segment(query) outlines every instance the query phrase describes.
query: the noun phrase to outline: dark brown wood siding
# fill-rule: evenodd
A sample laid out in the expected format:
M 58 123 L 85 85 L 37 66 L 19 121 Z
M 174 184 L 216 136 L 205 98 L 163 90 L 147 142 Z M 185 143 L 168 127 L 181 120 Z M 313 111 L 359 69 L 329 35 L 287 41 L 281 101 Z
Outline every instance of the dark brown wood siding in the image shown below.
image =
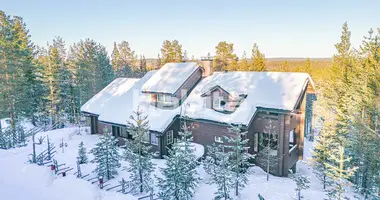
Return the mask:
M 193 89 L 198 82 L 199 81 L 201 80 L 202 76 L 202 71 L 200 67 L 198 67 L 198 69 L 188 78 L 176 92 L 173 96 L 177 98 L 177 99 L 181 99 L 186 96 L 189 91 Z

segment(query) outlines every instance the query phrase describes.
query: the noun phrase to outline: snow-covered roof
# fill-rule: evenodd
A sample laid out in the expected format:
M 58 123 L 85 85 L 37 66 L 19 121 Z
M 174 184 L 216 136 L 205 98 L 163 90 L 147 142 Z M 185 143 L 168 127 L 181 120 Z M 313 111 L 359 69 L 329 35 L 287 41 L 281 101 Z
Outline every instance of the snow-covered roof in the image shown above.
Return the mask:
M 187 62 L 183 63 L 167 63 L 159 70 L 143 85 L 142 90 L 144 92 L 161 93 L 174 94 L 181 86 L 198 68 L 197 63 L 193 62 Z
M 84 112 L 92 113 L 93 114 L 100 115 L 106 106 L 114 101 L 115 98 L 123 98 L 126 93 L 141 79 L 131 78 L 117 78 L 97 94 L 89 100 L 81 107 L 81 111 Z
M 307 73 L 270 72 L 215 72 L 214 74 L 202 80 L 193 90 L 185 101 L 184 103 L 187 107 L 185 115 L 191 118 L 198 119 L 204 119 L 226 123 L 243 124 L 248 125 L 251 119 L 256 111 L 257 107 L 261 107 L 288 110 L 293 110 L 301 94 L 311 79 Z M 216 86 L 219 86 L 235 97 L 243 94 L 248 96 L 246 98 L 234 112 L 229 114 L 218 112 L 209 108 L 205 108 L 204 97 L 200 96 Z
M 172 122 L 174 117 L 179 113 L 179 108 L 171 110 L 165 110 L 150 105 L 151 96 L 149 94 L 141 92 L 142 86 L 155 75 L 158 71 L 149 71 L 145 76 L 138 80 L 129 88 L 125 88 L 123 84 L 116 84 L 113 82 L 104 89 L 108 92 L 103 92 L 103 90 L 94 97 L 96 99 L 88 101 L 82 108 L 83 111 L 100 115 L 99 116 L 98 120 L 115 124 L 125 125 L 127 121 L 133 113 L 135 111 L 139 108 L 143 111 L 143 115 L 147 115 L 149 120 L 150 130 L 161 132 L 165 130 L 168 125 Z M 85 105 L 89 103 L 91 105 Z

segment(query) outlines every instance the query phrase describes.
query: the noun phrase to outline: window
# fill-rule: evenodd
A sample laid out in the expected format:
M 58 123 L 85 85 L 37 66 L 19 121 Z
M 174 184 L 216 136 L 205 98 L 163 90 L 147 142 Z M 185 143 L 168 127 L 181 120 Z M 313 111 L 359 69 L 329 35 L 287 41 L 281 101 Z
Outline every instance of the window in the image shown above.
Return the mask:
M 294 142 L 295 144 L 294 131 L 295 130 L 291 130 L 289 134 L 289 143 L 293 144 Z
M 278 135 L 274 133 L 271 134 L 267 133 L 261 133 L 260 138 L 260 144 L 263 148 L 268 147 L 268 142 L 271 149 L 276 148 L 277 148 L 278 142 Z
M 215 136 L 214 139 L 215 142 L 219 143 L 223 143 L 223 138 L 219 136 Z
M 149 136 L 151 136 L 151 144 L 156 145 L 158 145 L 158 139 L 156 135 L 156 134 L 153 133 Z
M 259 144 L 258 146 L 259 140 L 259 134 L 257 131 L 254 135 L 254 151 L 257 152 L 258 152 L 259 148 L 258 150 Z
M 216 110 L 224 110 L 225 102 L 222 97 L 219 97 L 213 100 L 213 108 Z
M 122 127 L 121 130 L 120 137 L 127 138 L 128 137 L 128 133 L 126 128 L 124 127 Z
M 171 103 L 171 96 L 163 94 L 158 94 L 157 97 L 157 102 L 164 103 Z
M 173 130 L 168 131 L 166 132 L 167 140 L 167 144 L 172 144 L 174 140 L 173 137 Z

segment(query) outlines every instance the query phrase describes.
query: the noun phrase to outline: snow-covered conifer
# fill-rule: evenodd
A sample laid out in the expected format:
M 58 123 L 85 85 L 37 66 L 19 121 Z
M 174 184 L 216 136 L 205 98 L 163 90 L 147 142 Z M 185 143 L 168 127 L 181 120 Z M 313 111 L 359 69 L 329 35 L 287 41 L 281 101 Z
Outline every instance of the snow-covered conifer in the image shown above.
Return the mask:
M 130 179 L 127 183 L 131 189 L 131 192 L 135 194 L 146 192 L 150 192 L 153 188 L 153 184 L 154 182 L 151 175 L 154 170 L 154 165 L 152 161 L 152 153 L 148 152 L 151 148 L 149 142 L 149 123 L 147 120 L 147 116 L 143 116 L 142 111 L 138 109 L 134 114 L 136 116 L 131 116 L 129 122 L 127 122 L 127 130 L 132 136 L 134 140 L 127 141 L 125 148 L 124 156 L 125 160 L 129 162 L 129 166 L 124 169 L 130 172 Z
M 215 193 L 215 199 L 220 200 L 218 199 L 228 200 L 232 199 L 230 195 L 230 191 L 234 186 L 233 178 L 234 174 L 231 169 L 231 166 L 229 160 L 229 155 L 223 151 L 224 147 L 221 145 L 216 146 L 215 142 L 213 145 L 207 147 L 208 149 L 208 154 L 206 158 L 203 163 L 204 168 L 206 172 L 210 175 L 210 179 L 207 184 L 216 184 L 218 189 Z
M 79 163 L 80 164 L 84 164 L 88 163 L 88 160 L 86 148 L 85 149 L 83 141 L 81 141 L 78 147 L 78 153 L 77 160 Z
M 234 126 L 236 125 L 230 125 L 229 131 L 235 135 L 234 137 L 229 137 L 225 136 L 225 138 L 230 145 L 225 145 L 225 147 L 228 152 L 231 170 L 232 170 L 234 174 L 232 179 L 234 183 L 235 187 L 235 195 L 238 196 L 241 189 L 245 187 L 248 182 L 248 176 L 253 172 L 248 168 L 250 165 L 249 160 L 252 156 L 248 152 L 249 147 L 248 146 L 248 139 L 244 139 L 247 132 L 243 131 L 241 125 Z
M 325 163 L 328 169 L 328 173 L 327 175 L 333 179 L 333 183 L 331 189 L 330 187 L 327 194 L 330 200 L 337 200 L 348 199 L 345 195 L 346 189 L 349 184 L 348 179 L 355 173 L 356 169 L 357 168 L 350 168 L 346 167 L 346 165 L 351 159 L 351 157 L 346 156 L 345 153 L 344 147 L 340 145 L 336 145 L 336 148 L 333 148 L 331 155 L 329 157 L 330 162 Z
M 117 149 L 117 140 L 109 133 L 105 132 L 100 139 L 100 141 L 95 145 L 97 146 L 90 151 L 92 154 L 93 152 L 94 158 L 91 162 L 97 164 L 95 169 L 94 171 L 99 175 L 97 176 L 102 176 L 110 180 L 113 176 L 118 174 L 117 170 L 121 165 L 119 161 L 120 157 L 120 156 Z
M 297 199 L 300 200 L 304 197 L 301 195 L 301 191 L 304 190 L 306 190 L 310 188 L 309 183 L 310 185 L 310 181 L 308 177 L 298 174 L 294 174 L 292 178 L 296 183 L 296 188 L 295 190 L 297 194 Z
M 160 193 L 159 194 L 160 198 L 167 200 L 189 200 L 193 198 L 195 190 L 198 184 L 199 180 L 198 173 L 196 172 L 197 160 L 196 156 L 195 156 L 191 147 L 192 133 L 188 129 L 185 122 L 181 132 L 179 132 L 180 140 L 173 145 L 172 149 L 169 150 L 169 156 L 166 156 L 166 163 L 167 167 L 161 169 L 163 177 L 157 177 L 159 184 L 158 184 Z

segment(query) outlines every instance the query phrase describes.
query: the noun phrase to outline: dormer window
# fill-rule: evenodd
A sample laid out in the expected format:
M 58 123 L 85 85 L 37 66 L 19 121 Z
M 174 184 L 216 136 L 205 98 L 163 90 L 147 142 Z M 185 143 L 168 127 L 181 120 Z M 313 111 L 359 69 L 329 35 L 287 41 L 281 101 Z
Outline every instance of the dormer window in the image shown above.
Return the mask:
M 216 110 L 220 111 L 224 111 L 225 106 L 226 102 L 224 101 L 222 97 L 218 97 L 214 99 L 213 102 L 213 108 Z
M 172 101 L 171 96 L 164 94 L 158 94 L 157 97 L 157 102 L 162 103 L 171 103 Z

